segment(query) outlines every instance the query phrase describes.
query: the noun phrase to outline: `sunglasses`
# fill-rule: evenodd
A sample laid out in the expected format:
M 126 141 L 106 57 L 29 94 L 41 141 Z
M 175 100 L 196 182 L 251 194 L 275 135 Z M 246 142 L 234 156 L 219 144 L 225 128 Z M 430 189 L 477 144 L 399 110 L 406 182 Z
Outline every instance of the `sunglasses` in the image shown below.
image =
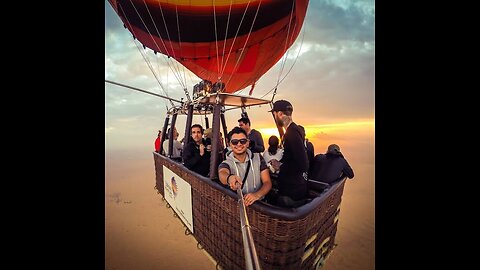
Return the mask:
M 248 140 L 244 138 L 245 139 L 239 139 L 241 140 L 236 139 L 232 139 L 230 142 L 234 145 L 237 145 L 240 141 L 240 144 L 244 145 L 246 144 Z

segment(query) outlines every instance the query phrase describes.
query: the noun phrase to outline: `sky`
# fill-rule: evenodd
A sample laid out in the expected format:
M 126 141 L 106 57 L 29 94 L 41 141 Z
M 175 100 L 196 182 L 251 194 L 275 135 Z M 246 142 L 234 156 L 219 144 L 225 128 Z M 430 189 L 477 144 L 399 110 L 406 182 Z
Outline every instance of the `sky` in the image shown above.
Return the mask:
M 302 31 L 288 53 L 285 70 L 292 68 L 278 88 L 275 100 L 284 99 L 289 100 L 294 106 L 293 121 L 304 126 L 308 137 L 314 142 L 317 152 L 323 152 L 328 143 L 348 142 L 341 134 L 358 134 L 360 138 L 374 137 L 375 99 L 375 5 L 373 0 L 310 0 Z M 167 102 L 162 99 L 125 88 L 105 83 L 105 136 L 106 150 L 147 148 L 153 151 L 153 142 L 165 119 Z M 139 51 L 144 49 L 132 37 L 107 1 L 105 1 L 105 79 L 164 95 L 159 85 Z M 165 64 L 163 57 L 154 55 L 150 49 L 144 51 L 155 68 L 161 74 L 159 78 L 170 96 L 177 99 L 184 98 L 183 89 Z M 252 121 L 252 127 L 262 132 L 265 142 L 275 131 L 275 126 L 267 104 L 246 109 Z M 261 97 L 275 86 L 281 66 L 280 60 L 257 83 L 252 96 Z M 226 118 L 229 129 L 238 124 L 237 119 L 241 117 L 239 109 L 227 112 Z M 186 70 L 187 86 L 191 96 L 192 87 L 201 80 Z M 180 116 L 177 121 L 181 139 L 186 116 Z M 205 124 L 200 117 L 194 117 L 194 123 Z M 264 98 L 272 99 L 271 93 Z M 247 94 L 248 88 L 240 94 Z

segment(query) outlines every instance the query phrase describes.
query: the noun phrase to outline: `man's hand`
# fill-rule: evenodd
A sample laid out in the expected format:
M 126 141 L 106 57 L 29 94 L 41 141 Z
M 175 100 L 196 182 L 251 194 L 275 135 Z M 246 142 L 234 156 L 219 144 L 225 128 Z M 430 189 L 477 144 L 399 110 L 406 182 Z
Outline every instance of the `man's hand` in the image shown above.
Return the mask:
M 241 187 L 242 183 L 242 180 L 239 176 L 235 175 L 231 175 L 228 179 L 227 177 L 227 182 L 232 190 L 237 190 L 237 189 L 236 183 L 238 182 L 239 183 L 239 187 Z
M 270 162 L 275 170 L 276 171 L 278 171 L 279 170 L 281 165 L 282 165 L 282 163 L 275 159 L 272 159 Z
M 205 152 L 205 146 L 202 144 L 201 143 L 199 147 L 200 155 L 203 156 Z
M 259 196 L 254 193 L 249 193 L 244 196 L 244 202 L 245 206 L 248 206 L 252 204 L 259 199 Z

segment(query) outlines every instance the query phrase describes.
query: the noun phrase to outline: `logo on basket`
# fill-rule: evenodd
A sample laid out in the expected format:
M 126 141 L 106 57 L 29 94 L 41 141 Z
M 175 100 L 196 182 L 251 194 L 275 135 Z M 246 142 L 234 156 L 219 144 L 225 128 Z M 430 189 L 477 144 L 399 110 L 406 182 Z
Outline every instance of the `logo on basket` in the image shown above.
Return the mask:
M 174 196 L 175 197 L 177 196 L 178 192 L 178 187 L 176 181 L 174 177 L 171 178 L 171 183 Z

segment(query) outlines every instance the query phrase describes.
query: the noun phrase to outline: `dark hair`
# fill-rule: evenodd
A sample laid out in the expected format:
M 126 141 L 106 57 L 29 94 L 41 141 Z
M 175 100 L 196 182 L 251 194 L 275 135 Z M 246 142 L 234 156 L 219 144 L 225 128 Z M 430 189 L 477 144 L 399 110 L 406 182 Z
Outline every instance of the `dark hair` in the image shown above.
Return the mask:
M 201 132 L 202 135 L 204 132 L 203 127 L 199 124 L 195 124 L 191 126 L 191 130 L 195 127 L 200 128 Z
M 248 136 L 245 130 L 237 126 L 238 127 L 234 127 L 228 134 L 228 140 L 230 141 L 233 134 L 237 134 L 241 133 L 245 135 L 246 138 L 248 138 Z
M 250 118 L 243 117 L 239 119 L 238 122 L 244 122 L 242 123 L 251 125 L 251 123 L 249 119 Z
M 274 135 L 272 135 L 269 139 L 268 141 L 269 145 L 268 151 L 271 155 L 275 155 L 276 154 L 278 149 L 279 141 L 278 137 Z

